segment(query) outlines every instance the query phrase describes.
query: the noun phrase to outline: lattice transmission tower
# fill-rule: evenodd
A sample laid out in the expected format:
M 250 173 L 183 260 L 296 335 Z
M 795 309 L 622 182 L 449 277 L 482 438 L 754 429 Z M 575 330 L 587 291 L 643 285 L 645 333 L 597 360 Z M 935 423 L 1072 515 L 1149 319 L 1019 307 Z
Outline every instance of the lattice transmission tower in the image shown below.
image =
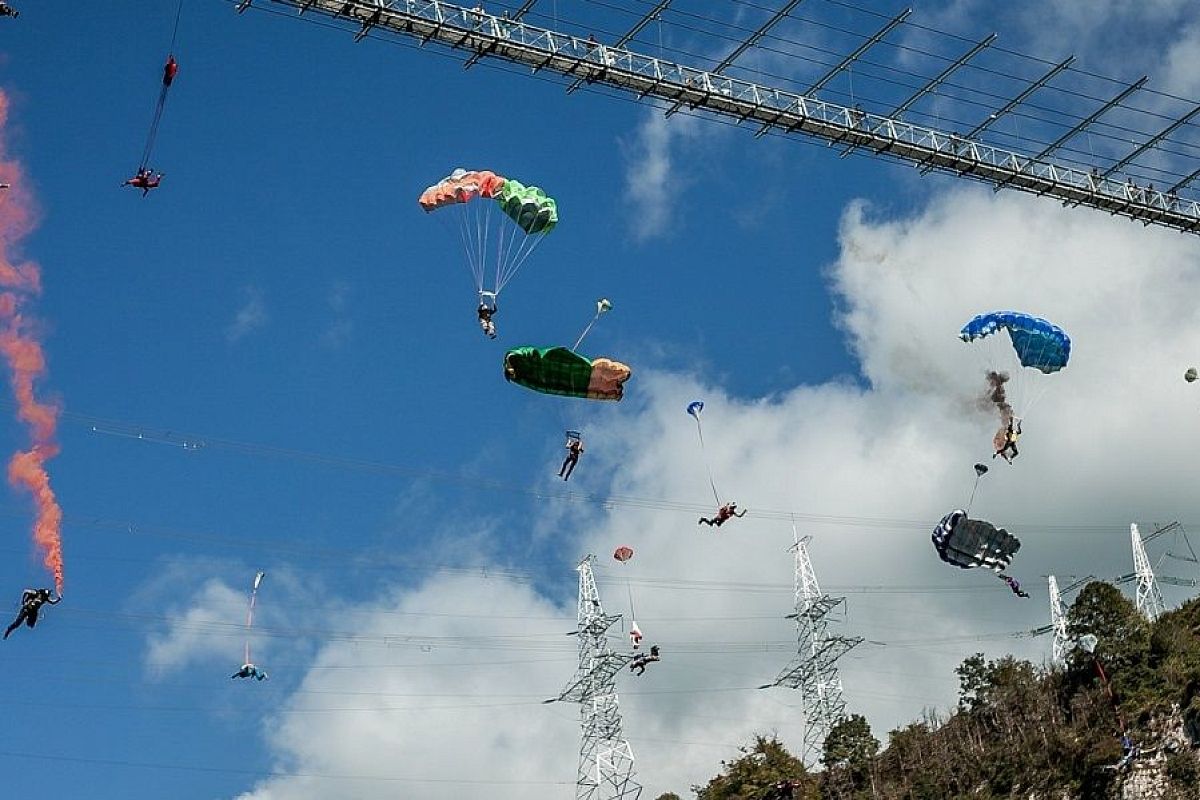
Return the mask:
M 1070 642 L 1067 631 L 1067 623 L 1056 578 L 1053 574 L 1048 576 L 1048 581 L 1050 612 L 1050 626 L 1054 636 L 1052 647 L 1052 660 L 1058 667 L 1066 667 L 1066 656 L 1070 649 Z
M 594 555 L 588 554 L 576 568 L 579 575 L 577 626 L 576 634 L 579 640 L 579 664 L 575 675 L 559 696 L 545 702 L 571 702 L 580 704 L 582 733 L 575 800 L 638 800 L 643 787 L 635 780 L 635 757 L 630 743 L 625 739 L 614 678 L 632 659 L 632 654 L 614 652 L 609 646 L 607 632 L 622 616 L 604 614 L 593 572 Z
M 1194 141 L 1200 104 L 1145 88 L 1149 77 L 1126 83 L 1073 67 L 1073 55 L 1057 63 L 991 46 L 997 37 L 993 32 L 957 54 L 938 54 L 941 71 L 905 74 L 905 80 L 871 77 L 884 95 L 864 110 L 852 88 L 855 68 L 863 81 L 872 59 L 866 55 L 906 22 L 911 10 L 906 8 L 873 33 L 855 32 L 859 45 L 833 65 L 817 62 L 813 82 L 797 92 L 794 81 L 750 68 L 741 57 L 756 47 L 780 55 L 779 41 L 803 50 L 802 41 L 783 38 L 782 23 L 800 24 L 793 12 L 801 0 L 780 0 L 779 7 L 755 6 L 755 12 L 768 15 L 753 32 L 730 22 L 720 28 L 744 36 L 712 35 L 725 55 L 690 56 L 690 65 L 666 59 L 646 54 L 645 28 L 675 15 L 684 38 L 694 38 L 695 20 L 711 16 L 713 0 L 685 5 L 678 0 L 631 4 L 573 4 L 560 21 L 557 4 L 547 19 L 571 32 L 530 25 L 525 18 L 535 12 L 536 0 L 499 13 L 435 0 L 228 0 L 241 10 L 284 6 L 317 14 L 352 28 L 355 42 L 380 33 L 423 45 L 431 43 L 462 53 L 467 68 L 485 58 L 529 68 L 527 74 L 558 76 L 571 91 L 585 84 L 666 105 L 668 115 L 684 108 L 768 133 L 807 137 L 838 148 L 843 156 L 856 151 L 906 162 L 924 173 L 934 170 L 989 184 L 995 189 L 1010 188 L 1193 233 L 1200 233 L 1200 198 L 1184 196 L 1200 178 Z M 602 42 L 583 32 L 593 24 L 587 14 L 602 6 L 637 21 L 622 35 L 606 34 Z M 975 69 L 1003 80 L 1008 88 L 977 88 L 961 74 Z M 1043 110 L 1029 98 L 1053 92 L 1076 106 Z M 1018 58 L 1021 69 L 974 64 L 989 56 Z M 839 104 L 828 99 L 834 83 L 850 81 L 850 98 Z M 944 120 L 938 103 L 958 101 L 964 117 Z M 1010 115 L 1018 129 L 1038 127 L 1037 135 L 1014 134 L 997 123 Z M 1165 113 L 1134 105 L 1137 97 L 1148 94 L 1148 107 L 1170 105 Z M 1071 88 L 1076 82 L 1093 79 L 1100 83 L 1084 91 Z M 1106 152 L 1093 152 L 1092 140 L 1104 140 Z M 881 67 L 889 75 L 904 67 L 894 62 Z M 1088 149 L 1075 145 L 1086 134 Z M 1105 101 L 1114 83 L 1120 90 Z
M 802 758 L 807 766 L 817 761 L 829 731 L 845 714 L 843 691 L 836 664 L 837 659 L 861 642 L 861 638 L 829 635 L 827 615 L 845 601 L 845 597 L 832 597 L 821 592 L 807 548 L 810 537 L 798 538 L 794 532 L 794 612 L 787 617 L 796 621 L 797 639 L 797 656 L 774 681 L 759 688 L 779 686 L 800 690 L 805 722 Z
M 1136 523 L 1132 523 L 1130 529 L 1135 575 L 1137 580 L 1136 597 L 1136 609 L 1148 620 L 1153 622 L 1165 612 L 1165 604 L 1156 580 Z

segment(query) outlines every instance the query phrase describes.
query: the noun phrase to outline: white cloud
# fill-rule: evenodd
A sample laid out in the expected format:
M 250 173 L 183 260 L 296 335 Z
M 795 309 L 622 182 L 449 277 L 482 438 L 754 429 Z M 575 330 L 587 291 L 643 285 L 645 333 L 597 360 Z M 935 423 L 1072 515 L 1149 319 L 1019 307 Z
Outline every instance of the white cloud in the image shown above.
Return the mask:
M 638 128 L 633 141 L 626 146 L 625 195 L 631 214 L 631 228 L 636 239 L 643 241 L 665 234 L 674 218 L 676 198 L 682 196 L 685 188 L 680 182 L 686 180 L 681 171 L 672 169 L 676 156 L 673 150 L 679 141 L 695 136 L 699 120 L 685 114 L 676 114 L 670 117 L 664 116 L 661 109 L 651 108 Z
M 613 422 L 590 430 L 593 446 L 579 469 L 610 476 L 613 496 L 660 497 L 705 506 L 713 503 L 687 400 L 703 396 L 706 450 L 720 491 L 752 512 L 718 530 L 696 525 L 695 515 L 625 506 L 579 517 L 575 551 L 600 554 L 597 575 L 608 610 L 626 613 L 631 596 L 648 641 L 662 644 L 664 658 L 642 677 L 620 676 L 622 710 L 648 798 L 706 781 L 753 733 L 776 731 L 797 751 L 803 734 L 796 693 L 758 689 L 790 661 L 791 525 L 762 512 L 794 508 L 826 591 L 850 590 L 842 633 L 872 639 L 851 653 L 841 670 L 850 712 L 866 713 L 877 735 L 955 700 L 954 666 L 974 651 L 1042 659 L 1050 643 L 1010 636 L 1045 623 L 1045 573 L 1112 576 L 1130 571 L 1126 522 L 1197 517 L 1189 470 L 1200 425 L 1200 399 L 1181 373 L 1200 358 L 1188 332 L 1200 324 L 1200 244 L 1195 239 L 1020 195 L 959 188 L 906 220 L 874 220 L 863 205 L 847 209 L 841 229 L 841 256 L 828 270 L 841 324 L 861 362 L 862 381 L 805 385 L 765 398 L 737 398 L 705 378 L 641 368 Z M 576 708 L 536 703 L 559 690 L 573 673 L 572 595 L 550 603 L 513 578 L 439 574 L 417 589 L 348 609 L 359 640 L 325 643 L 284 711 L 263 726 L 279 770 L 305 774 L 488 780 L 490 797 L 561 798 L 574 780 L 579 734 Z M 937 561 L 928 534 L 942 513 L 967 502 L 976 461 L 988 458 L 995 420 L 975 406 L 983 381 L 976 347 L 957 340 L 958 327 L 977 312 L 1010 307 L 1037 313 L 1062 325 L 1074 338 L 1072 360 L 1028 418 L 1021 456 L 1013 468 L 997 463 L 986 479 L 972 514 L 1011 528 L 1025 543 L 1012 570 L 1035 595 L 1019 601 L 987 573 L 955 571 Z M 243 798 L 386 797 L 461 796 L 464 785 L 282 777 L 267 779 Z M 635 559 L 622 567 L 607 557 L 619 543 L 635 547 Z M 318 711 L 328 692 L 351 692 L 335 706 L 362 710 Z M 804 359 L 803 343 L 780 343 L 786 358 Z
M 349 316 L 349 307 L 352 290 L 350 284 L 342 280 L 338 280 L 332 286 L 327 297 L 327 301 L 332 315 L 321 335 L 320 340 L 323 346 L 332 349 L 338 349 L 346 345 L 353 336 L 354 326 L 353 321 Z
M 575 781 L 572 763 L 576 725 L 573 715 L 554 712 L 540 701 L 557 693 L 572 670 L 574 639 L 565 635 L 571 628 L 571 615 L 510 580 L 443 575 L 434 577 L 420 589 L 356 609 L 356 640 L 329 644 L 321 650 L 289 705 L 265 724 L 267 740 L 283 765 L 299 765 L 298 773 L 396 777 L 407 780 L 338 782 L 310 777 L 271 778 L 242 796 L 243 800 L 299 799 L 344 796 L 351 786 L 355 797 L 461 798 L 465 783 L 486 787 L 489 798 L 527 798 L 531 795 L 562 796 Z
M 225 327 L 225 335 L 228 342 L 233 343 L 238 341 L 247 335 L 263 327 L 269 319 L 261 290 L 253 286 L 247 286 L 242 289 L 242 304 L 238 309 L 233 320 Z
M 133 608 L 165 607 L 166 627 L 149 635 L 144 666 L 151 676 L 158 677 L 195 666 L 216 672 L 234 672 L 243 662 L 245 648 L 249 643 L 252 661 L 268 668 L 277 657 L 306 658 L 310 647 L 295 630 L 316 629 L 311 609 L 326 594 L 323 586 L 308 577 L 301 578 L 288 568 L 269 566 L 256 608 L 253 631 L 247 632 L 245 625 L 254 569 L 226 562 L 190 561 L 165 565 L 151 583 L 134 599 Z M 245 585 L 231 585 L 227 579 L 233 575 L 245 576 Z M 331 600 L 329 606 L 335 613 L 341 606 Z

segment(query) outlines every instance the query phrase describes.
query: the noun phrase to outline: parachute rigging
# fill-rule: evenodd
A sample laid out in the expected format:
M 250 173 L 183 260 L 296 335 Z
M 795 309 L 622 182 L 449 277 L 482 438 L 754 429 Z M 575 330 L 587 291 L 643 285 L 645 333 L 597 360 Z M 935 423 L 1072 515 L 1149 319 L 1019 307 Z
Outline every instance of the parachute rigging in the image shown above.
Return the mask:
M 1017 311 L 996 311 L 975 316 L 961 328 L 959 338 L 966 343 L 979 343 L 972 348 L 985 364 L 988 386 L 985 401 L 994 405 L 1000 417 L 1000 425 L 992 439 L 996 455 L 1010 451 L 1015 455 L 1016 436 L 1020 435 L 1020 422 L 1048 387 L 1046 383 L 1031 380 L 1036 374 L 1051 375 L 1066 367 L 1070 356 L 1071 340 L 1063 330 L 1047 320 Z M 997 335 L 1002 329 L 1008 333 L 1007 339 Z M 1012 387 L 1006 386 L 1012 379 Z
M 629 633 L 632 648 L 635 650 L 639 649 L 641 641 L 644 637 L 637 623 L 635 606 L 629 577 L 626 572 L 626 583 L 631 623 Z M 613 555 L 614 559 L 623 565 L 633 557 L 634 553 L 633 548 L 623 545 L 615 549 Z
M 966 512 L 969 513 L 972 504 L 981 480 L 984 475 L 989 471 L 987 466 L 981 463 L 976 463 L 974 466 L 976 477 L 968 504 L 967 503 Z
M 576 351 L 583 341 L 601 315 L 611 311 L 613 307 L 611 302 L 606 298 L 602 298 L 596 301 L 596 310 L 595 314 L 578 338 L 571 349 Z
M 163 67 L 163 73 L 160 91 L 139 164 L 136 175 L 122 185 L 130 185 L 143 190 L 143 198 L 152 189 L 156 188 L 160 185 L 162 173 L 155 175 L 149 164 L 152 157 L 168 95 L 179 68 L 174 55 L 184 0 L 179 0 L 176 13 L 168 55 Z
M 696 400 L 689 403 L 686 410 L 689 415 L 693 416 L 696 422 L 699 440 L 701 446 L 702 454 L 711 488 L 718 506 L 722 506 L 722 501 L 716 486 L 710 462 L 706 453 L 701 420 L 701 413 L 704 407 L 704 402 L 700 400 Z
M 257 592 L 262 581 L 265 576 L 265 572 L 260 571 L 256 573 L 251 592 L 246 621 L 246 637 L 244 651 L 244 658 L 243 663 L 247 665 L 252 665 L 251 652 L 251 634 L 256 603 Z

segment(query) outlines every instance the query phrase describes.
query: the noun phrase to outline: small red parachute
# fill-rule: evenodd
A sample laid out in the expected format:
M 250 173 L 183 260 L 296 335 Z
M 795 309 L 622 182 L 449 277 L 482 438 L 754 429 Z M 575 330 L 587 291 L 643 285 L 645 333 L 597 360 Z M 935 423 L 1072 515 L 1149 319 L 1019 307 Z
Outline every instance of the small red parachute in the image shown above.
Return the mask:
M 634 553 L 633 549 L 627 546 L 620 546 L 614 551 L 613 556 L 617 561 L 622 562 L 627 561 L 633 557 Z

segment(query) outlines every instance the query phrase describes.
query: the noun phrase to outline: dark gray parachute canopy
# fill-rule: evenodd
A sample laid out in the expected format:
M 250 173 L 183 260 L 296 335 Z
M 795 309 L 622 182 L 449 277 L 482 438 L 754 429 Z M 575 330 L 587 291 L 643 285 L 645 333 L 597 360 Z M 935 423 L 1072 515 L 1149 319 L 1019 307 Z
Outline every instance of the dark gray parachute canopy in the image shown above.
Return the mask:
M 1020 548 L 1020 541 L 1005 530 L 997 528 L 986 521 L 969 519 L 965 511 L 956 509 L 943 517 L 935 529 L 931 538 L 941 560 L 964 569 L 984 567 L 998 573 L 1002 572 L 1010 565 L 1014 555 Z

